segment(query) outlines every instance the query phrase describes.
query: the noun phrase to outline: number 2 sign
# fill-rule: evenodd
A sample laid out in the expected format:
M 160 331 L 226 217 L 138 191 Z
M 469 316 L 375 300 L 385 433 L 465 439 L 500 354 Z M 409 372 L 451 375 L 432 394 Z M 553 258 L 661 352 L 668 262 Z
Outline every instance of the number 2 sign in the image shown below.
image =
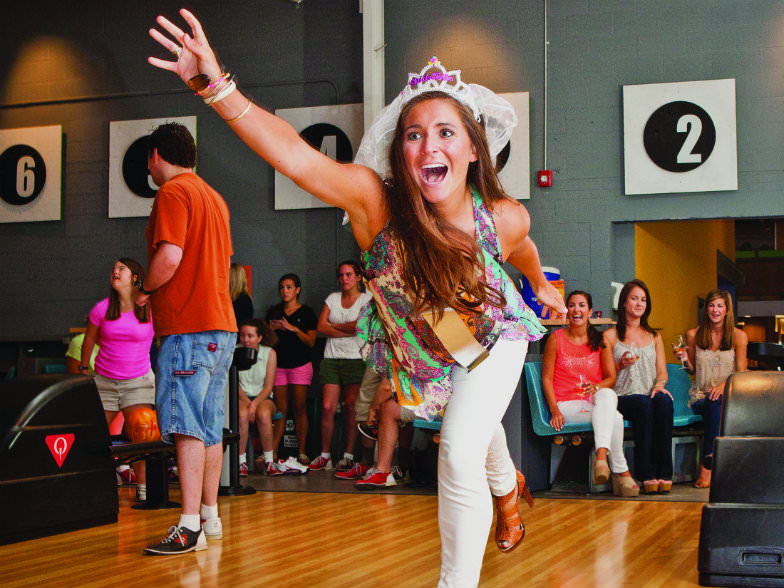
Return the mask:
M 735 97 L 735 79 L 715 80 L 660 84 L 632 85 L 623 87 L 625 194 L 630 195 L 640 194 L 737 190 L 737 151 Z
M 57 125 L 51 126 L 0 130 L 0 223 L 48 221 L 61 219 L 61 183 L 62 127 Z

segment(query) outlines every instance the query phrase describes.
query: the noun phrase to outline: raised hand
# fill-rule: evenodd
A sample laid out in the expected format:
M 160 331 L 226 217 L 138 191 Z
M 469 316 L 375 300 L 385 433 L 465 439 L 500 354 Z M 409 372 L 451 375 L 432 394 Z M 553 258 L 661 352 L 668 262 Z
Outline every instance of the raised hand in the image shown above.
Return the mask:
M 561 315 L 561 319 L 565 324 L 567 310 L 563 298 L 558 289 L 548 282 L 545 282 L 541 287 L 533 289 L 538 301 L 543 305 L 541 316 L 546 317 L 548 312 L 552 318 L 557 312 Z
M 157 24 L 168 32 L 174 40 L 165 35 L 155 28 L 149 30 L 150 36 L 178 58 L 174 61 L 169 61 L 154 57 L 149 57 L 148 62 L 153 66 L 176 73 L 186 84 L 196 76 L 202 73 L 209 78 L 217 78 L 222 73 L 216 57 L 208 42 L 200 23 L 192 13 L 185 9 L 181 9 L 180 14 L 190 27 L 191 34 L 187 33 L 163 16 L 158 16 L 156 20 Z

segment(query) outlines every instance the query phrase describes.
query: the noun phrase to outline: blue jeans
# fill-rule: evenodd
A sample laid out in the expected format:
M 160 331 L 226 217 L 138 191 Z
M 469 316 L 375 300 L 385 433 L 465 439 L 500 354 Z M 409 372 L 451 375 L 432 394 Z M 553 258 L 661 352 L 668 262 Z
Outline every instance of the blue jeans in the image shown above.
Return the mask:
M 192 333 L 170 335 L 163 338 L 158 355 L 156 381 L 156 407 L 159 426 L 164 443 L 173 443 L 172 434 L 181 434 L 199 439 L 208 447 L 222 442 L 224 415 L 224 392 L 236 342 L 236 333 L 221 331 L 205 331 Z
M 622 395 L 618 397 L 618 409 L 626 420 L 631 421 L 634 441 L 635 476 L 641 481 L 658 479 L 671 480 L 673 473 L 672 450 L 673 402 L 668 395 L 660 393 L 653 397 L 641 394 Z
M 708 457 L 712 457 L 714 440 L 718 436 L 719 432 L 721 418 L 723 394 L 719 399 L 715 401 L 705 397 L 697 401 L 692 405 L 692 409 L 695 414 L 702 415 L 704 429 L 702 454 L 703 456 L 703 465 L 705 465 L 704 458 Z M 706 465 L 706 470 L 711 468 Z

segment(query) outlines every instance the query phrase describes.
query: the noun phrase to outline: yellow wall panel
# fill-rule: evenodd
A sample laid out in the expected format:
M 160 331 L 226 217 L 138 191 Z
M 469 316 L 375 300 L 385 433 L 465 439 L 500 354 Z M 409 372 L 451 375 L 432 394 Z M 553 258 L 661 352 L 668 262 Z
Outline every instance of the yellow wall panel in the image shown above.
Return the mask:
M 648 323 L 661 331 L 668 355 L 668 362 L 676 362 L 670 344 L 673 336 L 697 325 L 698 297 L 704 297 L 706 293 L 717 286 L 716 251 L 719 250 L 734 261 L 734 222 L 730 220 L 712 221 L 645 222 L 635 224 L 635 264 L 636 276 L 647 284 L 651 294 L 652 312 Z

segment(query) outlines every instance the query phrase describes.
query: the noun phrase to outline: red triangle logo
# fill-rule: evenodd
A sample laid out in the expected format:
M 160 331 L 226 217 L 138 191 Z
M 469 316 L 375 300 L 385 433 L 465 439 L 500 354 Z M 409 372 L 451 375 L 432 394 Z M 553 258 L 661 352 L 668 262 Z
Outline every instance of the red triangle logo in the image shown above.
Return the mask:
M 69 434 L 50 435 L 45 437 L 46 443 L 50 451 L 58 466 L 61 467 L 71 448 L 72 448 L 75 437 L 75 434 L 67 433 Z

